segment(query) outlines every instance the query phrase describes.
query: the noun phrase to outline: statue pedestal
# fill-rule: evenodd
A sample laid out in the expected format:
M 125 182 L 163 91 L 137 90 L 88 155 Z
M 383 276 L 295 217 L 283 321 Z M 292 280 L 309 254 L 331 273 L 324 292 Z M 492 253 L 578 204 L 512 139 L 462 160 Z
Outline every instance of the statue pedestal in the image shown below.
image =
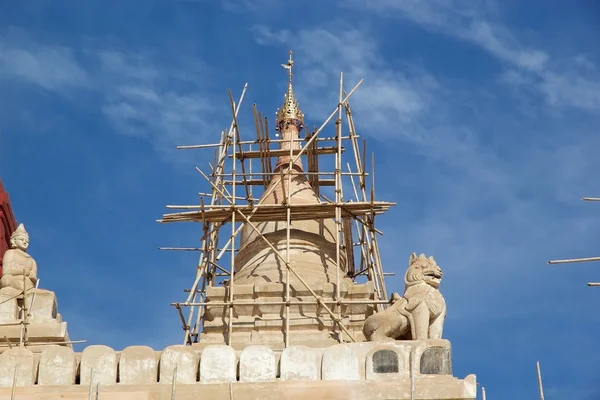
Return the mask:
M 67 330 L 67 323 L 62 321 L 62 317 L 57 311 L 57 305 L 55 293 L 50 291 L 39 289 L 33 289 L 27 293 L 26 303 L 29 315 L 26 333 L 28 348 L 33 351 L 40 351 L 49 344 L 59 344 L 71 347 L 73 345 L 64 343 L 69 341 Z M 24 333 L 23 324 L 23 316 L 22 299 L 6 294 L 0 294 L 0 353 L 9 348 L 7 340 L 13 345 L 18 345 Z

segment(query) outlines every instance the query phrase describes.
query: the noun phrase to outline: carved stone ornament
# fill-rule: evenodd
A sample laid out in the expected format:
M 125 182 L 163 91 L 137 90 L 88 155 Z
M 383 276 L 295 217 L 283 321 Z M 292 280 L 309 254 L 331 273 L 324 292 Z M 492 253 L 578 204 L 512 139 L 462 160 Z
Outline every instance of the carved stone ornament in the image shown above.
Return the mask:
M 433 257 L 428 258 L 423 254 L 418 256 L 413 252 L 409 259 L 409 265 L 405 277 L 405 289 L 403 297 L 395 293 L 392 296 L 393 304 L 386 309 L 367 318 L 363 328 L 363 332 L 368 341 L 376 341 L 439 339 L 442 337 L 443 325 L 446 313 L 446 306 L 444 298 L 439 291 L 442 275 L 442 270 L 436 263 Z

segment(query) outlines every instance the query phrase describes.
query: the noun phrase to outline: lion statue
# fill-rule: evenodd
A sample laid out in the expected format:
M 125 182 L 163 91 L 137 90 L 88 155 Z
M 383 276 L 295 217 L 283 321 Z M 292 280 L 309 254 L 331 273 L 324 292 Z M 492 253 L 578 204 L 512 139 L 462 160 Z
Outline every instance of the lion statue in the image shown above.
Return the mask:
M 392 306 L 367 318 L 363 328 L 363 332 L 368 341 L 418 340 L 427 339 L 438 339 L 442 338 L 443 325 L 446 313 L 446 306 L 444 298 L 439 291 L 442 275 L 442 270 L 436 263 L 433 257 L 428 258 L 423 254 L 418 256 L 413 252 L 409 259 L 409 265 L 405 277 L 405 288 L 404 295 L 400 296 L 396 293 L 392 294 Z

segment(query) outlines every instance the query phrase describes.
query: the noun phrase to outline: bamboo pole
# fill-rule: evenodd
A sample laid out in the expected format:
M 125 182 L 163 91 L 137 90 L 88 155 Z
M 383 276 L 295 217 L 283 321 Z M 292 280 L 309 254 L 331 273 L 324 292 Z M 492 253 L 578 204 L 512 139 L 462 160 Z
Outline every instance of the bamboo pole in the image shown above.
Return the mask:
M 538 388 L 539 388 L 540 400 L 544 400 L 543 386 L 541 372 L 540 366 L 540 362 L 538 361 L 537 360 L 536 366 L 537 370 Z
M 88 341 L 86 340 L 77 340 L 73 341 L 58 341 L 54 342 L 50 341 L 46 342 L 31 342 L 27 345 L 29 346 L 34 346 L 51 345 L 72 344 L 78 344 L 85 343 Z M 12 345 L 9 341 L 7 344 L 1 343 L 0 342 L 0 347 L 7 347 L 12 348 Z
M 484 387 L 482 385 L 481 391 L 482 389 L 482 400 L 486 400 L 486 392 Z
M 90 381 L 88 391 L 88 400 L 92 400 L 93 398 L 92 393 L 93 393 L 92 389 L 93 387 L 93 383 L 94 371 L 93 366 L 90 371 Z
M 175 400 L 176 387 L 177 377 L 177 365 L 176 365 L 173 372 L 172 384 L 171 391 L 171 400 Z
M 234 143 L 232 155 L 235 164 L 236 155 L 235 150 L 235 145 L 237 144 L 240 153 L 242 153 L 242 147 L 239 143 L 240 139 L 239 126 L 237 122 L 237 117 L 235 105 L 231 92 L 231 90 L 228 90 L 229 97 L 232 114 L 234 129 Z M 250 190 L 248 184 L 244 178 L 244 183 L 246 194 L 246 198 L 250 198 Z M 241 157 L 240 162 L 242 173 L 245 177 L 245 166 L 244 159 Z M 248 84 L 246 83 L 242 92 L 240 102 L 242 101 L 246 91 Z M 235 200 L 235 193 L 234 196 L 234 202 Z
M 232 303 L 234 296 L 234 283 L 235 261 L 235 233 L 236 227 L 235 225 L 236 215 L 235 211 L 236 207 L 236 187 L 235 183 L 236 179 L 236 157 L 235 150 L 237 135 L 234 134 L 232 140 L 233 140 L 232 151 L 232 178 L 233 182 L 232 189 L 231 234 L 230 244 L 231 242 L 230 253 L 230 269 L 229 292 L 229 302 Z M 232 342 L 233 314 L 233 305 L 230 305 L 228 311 L 229 315 L 228 322 L 228 337 L 227 344 L 231 346 Z
M 359 244 L 361 251 L 361 264 L 359 267 L 359 271 L 362 271 L 364 264 L 367 264 L 368 253 L 368 249 L 366 246 L 366 242 L 364 234 L 365 230 L 364 227 L 359 226 L 359 223 L 357 218 L 354 219 L 355 224 L 355 228 L 359 239 Z M 355 195 L 356 201 L 360 201 L 353 175 L 350 179 L 353 189 Z M 360 274 L 355 272 L 352 277 L 354 281 L 356 276 Z M 350 164 L 347 162 L 347 167 L 350 172 L 351 169 Z M 367 279 L 372 280 L 370 273 Z M 369 270 L 368 266 L 365 270 Z
M 572 259 L 554 260 L 548 261 L 548 264 L 557 264 L 570 263 L 585 262 L 600 261 L 600 257 L 589 257 L 587 258 L 578 258 Z
M 23 271 L 23 281 L 22 304 L 22 318 L 21 323 L 22 321 L 20 336 L 19 346 L 24 347 L 27 343 L 28 340 L 27 335 L 28 313 L 26 287 L 27 287 L 26 282 L 28 278 L 28 274 L 24 268 Z
M 16 364 L 14 368 L 13 379 L 11 391 L 11 400 L 14 400 L 15 398 L 17 375 L 18 364 Z
M 410 399 L 413 400 L 415 399 L 415 385 L 416 387 L 415 376 L 414 364 L 415 352 L 416 350 L 413 348 L 410 353 Z
M 340 204 L 342 200 L 341 195 L 341 158 L 342 114 L 343 82 L 343 72 L 340 72 L 339 91 L 338 115 L 336 121 L 336 126 L 337 148 L 335 160 L 335 200 L 336 204 Z M 341 211 L 339 206 L 335 206 L 336 238 L 336 258 L 335 262 L 336 268 L 336 285 L 335 296 L 336 300 L 340 300 L 340 287 L 341 281 L 340 276 L 341 268 L 340 261 L 341 257 L 340 253 L 342 224 L 341 219 Z M 337 318 L 341 321 L 341 308 L 336 304 L 334 309 L 337 311 Z M 338 341 L 342 344 L 344 341 L 343 335 L 340 329 L 338 330 Z

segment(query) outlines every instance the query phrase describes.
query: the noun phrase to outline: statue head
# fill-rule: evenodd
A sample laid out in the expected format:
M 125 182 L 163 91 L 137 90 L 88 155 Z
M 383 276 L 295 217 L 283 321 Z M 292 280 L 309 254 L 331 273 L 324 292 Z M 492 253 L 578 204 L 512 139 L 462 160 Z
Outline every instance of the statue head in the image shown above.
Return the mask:
M 435 288 L 438 288 L 441 282 L 442 276 L 442 271 L 432 256 L 428 258 L 423 254 L 417 256 L 416 253 L 412 253 L 409 259 L 409 265 L 405 277 L 405 284 L 408 286 L 414 285 L 423 282 Z
M 29 243 L 29 236 L 23 225 L 24 224 L 20 224 L 10 237 L 11 248 L 17 248 L 23 251 L 27 250 Z

